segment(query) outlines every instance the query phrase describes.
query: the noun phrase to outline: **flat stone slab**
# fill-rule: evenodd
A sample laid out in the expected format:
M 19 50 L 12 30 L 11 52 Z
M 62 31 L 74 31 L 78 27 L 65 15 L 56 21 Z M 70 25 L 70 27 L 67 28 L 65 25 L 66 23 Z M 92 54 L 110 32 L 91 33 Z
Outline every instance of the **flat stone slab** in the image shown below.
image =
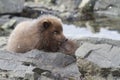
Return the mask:
M 94 63 L 103 68 L 104 68 L 117 67 L 115 68 L 120 67 L 120 47 L 114 46 L 107 44 L 96 44 L 88 43 L 84 43 L 76 52 L 76 54 L 78 57 L 85 58 L 90 61 Z
M 1 36 L 0 39 L 0 50 L 5 50 L 6 45 L 8 40 L 8 37 L 5 37 Z
M 120 74 L 119 76 L 120 72 L 120 48 L 119 44 L 120 42 L 115 40 L 106 39 L 92 38 L 88 38 L 84 39 L 78 40 L 78 42 L 80 45 L 80 47 L 76 50 L 75 54 L 77 58 L 77 64 L 79 68 L 79 72 L 80 71 L 83 78 L 83 79 L 88 80 L 115 80 L 115 79 L 118 80 L 120 79 Z
M 46 80 L 44 79 L 53 80 L 60 80 L 71 79 L 80 80 L 80 73 L 77 66 L 75 62 L 77 60 L 72 56 L 67 55 L 60 53 L 50 53 L 37 50 L 33 50 L 24 54 L 18 53 L 12 53 L 4 50 L 0 50 L 0 79 L 4 79 L 3 78 L 7 80 L 11 79 L 14 80 L 32 80 Z
M 9 0 L 11 1 L 7 0 L 0 0 L 0 14 L 9 13 L 17 13 L 21 12 L 24 6 L 24 0 Z

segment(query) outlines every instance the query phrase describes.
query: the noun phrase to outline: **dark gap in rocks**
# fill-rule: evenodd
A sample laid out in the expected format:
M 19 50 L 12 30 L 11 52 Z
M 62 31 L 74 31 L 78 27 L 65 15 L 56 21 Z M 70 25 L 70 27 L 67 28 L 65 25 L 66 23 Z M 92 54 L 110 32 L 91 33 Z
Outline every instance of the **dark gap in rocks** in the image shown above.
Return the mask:
M 35 64 L 30 62 L 23 62 L 22 66 L 23 65 L 28 66 L 33 65 L 31 66 L 35 66 Z
M 22 77 L 18 77 L 18 80 L 24 80 L 24 78 Z
M 116 70 L 112 72 L 112 75 L 116 77 L 120 77 L 120 70 Z
M 101 73 L 102 78 L 103 77 L 107 77 L 110 73 L 111 68 L 102 68 L 100 73 Z
M 0 17 L 6 15 L 10 15 L 9 18 L 10 19 L 15 16 L 16 16 L 20 17 L 21 15 L 21 13 L 0 13 Z
M 44 72 L 52 73 L 51 72 L 51 71 L 38 68 L 36 68 L 32 70 L 34 71 L 32 72 L 35 72 L 39 74 L 40 75 Z

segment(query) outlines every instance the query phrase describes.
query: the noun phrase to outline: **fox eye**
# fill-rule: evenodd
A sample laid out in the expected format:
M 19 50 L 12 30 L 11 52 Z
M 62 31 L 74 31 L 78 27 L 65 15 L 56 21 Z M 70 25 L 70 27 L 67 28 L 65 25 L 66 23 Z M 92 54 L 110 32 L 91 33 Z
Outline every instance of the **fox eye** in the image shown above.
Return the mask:
M 58 34 L 59 32 L 58 31 L 54 31 L 53 34 Z

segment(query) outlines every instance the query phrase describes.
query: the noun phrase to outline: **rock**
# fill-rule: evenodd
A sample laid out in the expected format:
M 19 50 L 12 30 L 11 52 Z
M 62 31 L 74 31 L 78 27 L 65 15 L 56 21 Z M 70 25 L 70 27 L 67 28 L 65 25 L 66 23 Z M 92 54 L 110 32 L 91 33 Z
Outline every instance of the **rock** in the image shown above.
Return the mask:
M 1 26 L 0 27 L 1 32 L 0 30 L 0 36 L 8 36 L 12 30 L 15 24 L 16 24 L 16 20 L 14 19 L 10 19 L 9 21 L 5 23 Z
M 21 12 L 24 6 L 24 0 L 11 0 L 13 1 L 5 0 L 1 0 L 0 3 L 0 14 L 11 13 L 17 13 Z
M 100 30 L 99 24 L 96 24 L 98 23 L 93 21 L 89 21 L 85 23 L 87 29 L 91 31 L 93 33 L 99 32 Z
M 10 19 L 9 20 L 10 15 L 4 15 L 6 16 L 1 16 L 0 19 L 0 26 L 1 26 L 5 23 L 9 21 Z
M 14 26 L 14 24 L 18 24 L 19 22 L 27 20 L 30 20 L 30 18 L 23 17 L 19 17 L 10 15 L 4 15 L 0 17 L 0 26 L 1 26 L 7 25 L 11 27 L 12 26 Z M 0 27 L 1 28 L 3 27 Z M 4 28 L 5 28 L 5 27 L 4 26 Z M 8 28 L 9 28 L 10 27 L 8 27 Z M 6 26 L 6 27 L 7 27 L 7 26 Z
M 0 25 L 1 23 L 0 30 L 0 36 L 8 36 L 14 28 L 16 25 L 17 24 L 21 22 L 26 20 L 30 20 L 30 18 L 18 17 L 13 17 L 9 18 L 9 16 L 2 16 L 0 19 Z
M 88 0 L 85 2 L 88 2 L 84 5 L 79 7 L 79 5 L 81 5 L 86 1 L 85 0 L 82 1 L 83 0 L 75 0 L 71 1 L 72 0 L 67 0 L 65 3 L 64 0 L 48 0 L 50 1 L 46 0 L 38 0 L 38 3 L 36 4 L 32 2 L 27 2 L 25 3 L 25 7 L 22 13 L 21 12 L 21 16 L 33 18 L 35 18 L 44 14 L 50 14 L 55 15 L 61 18 L 64 22 L 73 23 L 75 24 L 77 22 L 79 23 L 80 21 L 85 20 L 90 20 L 92 19 L 93 21 L 94 17 L 94 12 L 93 14 L 94 7 L 96 0 Z M 83 2 L 81 4 L 81 1 Z M 44 5 L 45 4 L 47 5 Z
M 25 7 L 22 13 L 21 12 L 21 16 L 26 17 L 32 18 L 36 18 L 40 16 L 45 14 L 49 14 L 57 16 L 63 20 L 63 21 L 67 23 L 67 22 L 70 23 L 68 22 L 73 23 L 74 23 L 78 22 L 82 20 L 86 20 L 93 19 L 93 18 L 90 14 L 90 16 L 84 13 L 86 13 L 85 11 L 82 15 L 81 12 L 82 11 L 77 10 L 79 9 L 75 7 L 76 5 L 74 4 L 78 1 L 80 2 L 79 0 L 71 1 L 69 0 L 65 3 L 63 2 L 65 1 L 61 2 L 63 1 L 61 1 L 60 5 L 55 5 L 47 4 L 46 2 L 46 5 L 42 4 L 42 2 L 40 1 L 41 3 L 36 4 L 34 3 L 27 3 L 26 2 Z M 67 8 L 65 7 L 66 5 L 67 7 Z M 63 4 L 61 3 L 63 3 L 65 4 Z M 50 5 L 52 6 L 49 6 Z M 62 7 L 59 7 L 60 6 Z
M 97 12 L 98 14 L 110 17 L 111 16 L 119 16 L 120 14 L 120 4 L 119 6 L 120 2 L 119 0 L 103 0 L 105 1 L 101 0 L 97 0 L 96 5 L 95 3 L 95 8 L 94 9 L 99 11 Z
M 0 50 L 4 50 L 6 46 L 8 38 L 9 37 L 4 37 L 6 36 L 2 37 L 4 36 L 0 37 Z
M 96 1 L 97 0 L 82 0 L 82 1 L 79 6 L 81 15 L 81 19 L 86 20 L 94 20 L 94 8 Z
M 80 44 L 80 46 L 84 43 L 86 42 L 96 44 L 107 44 L 120 47 L 120 41 L 116 40 L 109 39 L 105 38 L 101 38 L 91 37 L 86 37 L 76 40 L 77 44 Z
M 16 20 L 16 24 L 17 24 L 23 21 L 31 20 L 31 18 L 21 17 L 12 17 L 13 20 Z M 14 27 L 15 27 L 15 26 L 14 25 Z
M 60 53 L 49 53 L 37 50 L 33 50 L 28 52 L 24 54 L 18 53 L 12 53 L 4 50 L 0 50 L 0 70 L 1 68 L 0 75 L 1 75 L 0 78 L 1 79 L 3 78 L 9 80 L 9 79 L 16 80 L 20 79 L 21 80 L 65 80 L 70 78 L 74 80 L 80 80 L 79 75 L 80 77 L 80 73 L 77 66 L 75 62 L 75 58 L 71 56 Z
M 120 51 L 120 41 L 110 40 L 111 39 L 97 38 L 82 38 L 84 39 L 76 40 L 76 42 L 81 46 L 77 49 L 76 54 L 76 58 L 73 56 L 67 55 L 60 53 L 50 53 L 37 50 L 33 50 L 28 52 L 24 54 L 7 52 L 7 51 L 0 50 L 0 76 L 1 74 L 0 79 L 12 80 L 16 79 L 20 79 L 39 80 L 107 80 L 115 80 L 115 79 L 119 80 L 120 78 L 120 70 L 119 66 L 120 62 L 119 63 Z M 77 62 L 76 60 L 77 58 Z
M 44 5 L 44 6 L 47 6 L 48 8 L 52 8 L 53 9 L 54 8 L 54 10 L 61 10 L 61 11 L 73 11 L 75 8 L 77 8 L 79 5 L 81 1 L 81 0 L 73 0 L 72 2 L 71 0 L 68 0 L 65 3 L 64 0 L 36 0 L 37 1 L 37 4 Z M 52 6 L 49 6 L 49 5 L 52 5 Z M 59 8 L 57 8 L 58 6 Z M 46 5 L 43 4 L 46 4 Z M 49 7 L 48 6 L 49 6 Z M 54 7 L 53 7 L 54 6 Z
M 83 42 L 80 43 L 82 43 L 80 47 L 77 50 L 75 54 L 76 54 L 77 60 L 77 64 L 81 73 L 81 77 L 85 79 L 86 80 L 107 80 L 105 79 L 111 80 L 115 80 L 115 77 L 118 80 L 119 80 L 120 75 L 118 75 L 120 71 L 120 66 L 119 68 L 120 62 L 119 58 L 120 56 L 120 46 L 118 46 L 115 44 L 113 43 L 119 43 L 119 41 L 109 40 L 108 39 L 104 40 L 102 39 L 96 38 L 96 40 L 95 39 L 95 38 L 91 39 L 91 40 L 95 40 L 94 41 L 92 42 L 88 42 L 87 40 Z M 97 41 L 94 44 L 93 42 L 95 41 Z M 106 44 L 105 41 L 108 41 Z M 110 41 L 112 42 L 110 43 L 109 41 Z M 90 37 L 89 39 L 90 40 Z
M 35 5 L 37 4 L 31 3 L 33 4 L 27 4 L 23 10 L 21 14 L 22 17 L 35 18 L 39 17 L 39 16 L 47 14 L 56 15 L 60 13 L 59 11 L 51 9 L 51 8 L 43 6 Z
M 65 3 L 64 0 L 58 0 L 56 1 L 60 8 L 60 9 L 64 9 L 65 11 L 74 11 L 74 9 L 78 8 L 79 4 L 80 4 L 81 0 L 76 0 L 70 1 L 72 0 L 67 0 Z M 64 5 L 64 8 L 63 7 Z
M 14 26 L 16 22 L 16 20 L 14 19 L 12 19 L 8 22 L 7 22 L 0 27 L 4 30 L 7 30 Z

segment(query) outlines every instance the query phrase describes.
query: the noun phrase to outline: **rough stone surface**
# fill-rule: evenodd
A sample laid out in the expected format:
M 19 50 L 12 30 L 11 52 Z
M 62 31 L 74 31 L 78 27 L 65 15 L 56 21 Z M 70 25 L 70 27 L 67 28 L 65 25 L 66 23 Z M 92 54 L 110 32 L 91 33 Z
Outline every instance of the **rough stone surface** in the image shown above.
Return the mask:
M 19 79 L 23 80 L 27 79 L 32 80 L 119 80 L 120 78 L 120 66 L 119 68 L 120 60 L 119 61 L 120 53 L 119 55 L 120 51 L 119 41 L 101 38 L 83 38 L 75 41 L 81 46 L 77 49 L 76 54 L 76 58 L 72 56 L 67 55 L 60 53 L 51 53 L 35 50 L 33 50 L 24 54 L 13 53 L 5 51 L 5 47 L 7 39 L 8 38 L 5 38 L 1 37 L 0 52 L 0 79 L 9 80 L 14 80 Z
M 11 19 L 16 20 L 16 24 L 17 24 L 23 21 L 32 20 L 30 18 L 20 17 L 14 17 Z
M 10 20 L 1 26 L 1 27 L 3 30 L 7 30 L 14 26 L 16 24 L 16 20 L 14 19 L 12 19 Z
M 34 50 L 33 50 L 29 52 L 24 54 L 18 53 L 13 53 L 1 50 L 0 51 L 0 76 L 1 74 L 0 79 L 5 78 L 7 80 L 11 79 L 14 80 L 32 80 L 63 80 L 71 78 L 71 79 L 76 80 L 80 80 L 79 75 L 80 77 L 80 73 L 76 64 L 75 63 L 75 58 L 72 56 L 67 55 L 60 53 L 47 53 L 42 51 Z
M 6 45 L 7 43 L 8 37 L 5 37 L 1 36 L 0 39 L 0 50 L 5 50 Z
M 120 7 L 119 3 L 120 5 L 120 0 L 98 0 L 95 6 L 95 10 L 96 8 L 99 12 L 98 13 L 108 16 L 111 15 L 115 16 L 119 16 L 120 14 Z
M 10 15 L 8 15 L 0 17 L 0 36 L 8 36 L 14 28 L 16 25 L 17 24 L 21 22 L 26 20 L 30 20 L 30 18 L 18 17 L 10 17 Z
M 9 21 L 10 19 L 9 20 L 10 15 L 4 15 L 6 16 L 1 16 L 0 19 L 0 26 Z
M 79 55 L 76 55 L 82 57 L 80 58 L 85 58 L 90 61 L 97 64 L 99 66 L 104 68 L 113 67 L 117 67 L 115 68 L 119 67 L 120 61 L 119 63 L 119 58 L 120 54 L 119 56 L 120 48 L 119 47 L 111 46 L 113 45 L 103 44 L 97 44 L 97 45 L 89 43 L 85 43 L 75 52 Z
M 91 11 L 91 7 L 90 9 L 89 6 L 84 5 L 81 9 L 80 11 L 79 9 L 79 5 L 80 5 L 82 0 L 74 0 L 70 1 L 72 0 L 67 0 L 65 3 L 64 0 L 55 0 L 56 2 L 56 4 L 51 4 L 51 2 L 49 1 L 43 0 L 45 1 L 41 0 L 37 3 L 39 4 L 30 3 L 26 3 L 25 6 L 28 7 L 23 10 L 26 11 L 22 13 L 24 17 L 25 16 L 29 16 L 33 18 L 34 18 L 40 15 L 45 14 L 51 14 L 59 16 L 62 20 L 69 22 L 72 22 L 70 23 L 77 21 L 84 20 L 93 19 L 91 12 L 92 12 L 94 11 Z M 90 4 L 91 1 L 88 2 L 87 0 L 88 3 L 86 4 Z M 25 13 L 29 14 L 31 15 L 26 15 Z M 44 5 L 45 4 L 47 5 Z M 93 10 L 93 7 L 92 9 Z M 90 14 L 89 12 L 90 11 Z
M 114 40 L 105 38 L 101 38 L 91 37 L 84 37 L 75 41 L 77 42 L 77 43 L 81 45 L 86 42 L 87 42 L 95 44 L 107 44 L 120 47 L 120 41 L 118 40 Z
M 120 74 L 119 76 L 120 70 L 120 46 L 118 46 L 119 44 L 117 45 L 113 43 L 119 43 L 119 41 L 117 41 L 106 39 L 106 40 L 104 39 L 95 38 L 91 39 L 93 38 L 88 38 L 88 39 L 80 41 L 80 43 L 82 43 L 75 53 L 77 58 L 77 64 L 81 73 L 83 78 L 86 80 L 119 80 Z M 89 40 L 89 41 L 86 40 L 90 39 Z M 110 40 L 112 42 L 109 42 Z M 109 41 L 107 42 L 105 41 Z M 85 42 L 82 42 L 83 41 Z
M 53 5 L 54 7 L 50 6 L 49 9 L 51 7 L 51 8 L 61 11 L 73 11 L 76 7 L 77 9 L 79 5 L 82 0 L 67 0 L 66 2 L 63 0 L 36 0 L 39 1 L 37 3 L 42 5 L 45 4 L 47 4 L 43 6 L 46 6 Z M 55 2 L 53 3 L 52 1 L 53 1 Z M 39 6 L 40 6 L 40 5 L 39 4 Z M 58 7 L 60 8 L 57 8 Z
M 21 12 L 24 6 L 23 7 L 24 3 L 24 0 L 0 0 L 0 14 L 7 13 L 16 13 Z

